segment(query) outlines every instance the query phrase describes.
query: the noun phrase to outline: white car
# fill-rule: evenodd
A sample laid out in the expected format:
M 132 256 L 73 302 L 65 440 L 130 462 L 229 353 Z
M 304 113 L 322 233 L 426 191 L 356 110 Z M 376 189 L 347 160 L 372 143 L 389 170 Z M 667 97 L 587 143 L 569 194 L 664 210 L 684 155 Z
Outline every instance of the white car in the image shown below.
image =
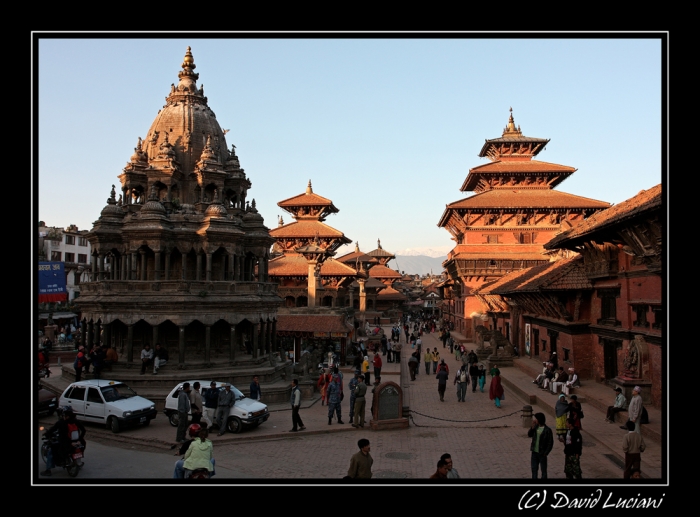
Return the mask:
M 71 406 L 78 420 L 87 422 L 104 423 L 116 434 L 125 426 L 142 424 L 146 427 L 157 415 L 157 411 L 153 402 L 140 396 L 125 384 L 118 381 L 95 379 L 71 383 L 61 396 L 59 400 L 59 406 Z
M 231 390 L 234 394 L 234 404 L 231 408 L 227 420 L 227 430 L 233 433 L 238 433 L 247 428 L 254 428 L 264 422 L 269 418 L 270 414 L 266 405 L 252 399 L 248 398 L 240 391 L 231 384 Z M 178 396 L 182 389 L 184 382 L 189 382 L 191 388 L 195 382 L 199 382 L 202 393 L 210 387 L 212 380 L 193 380 L 191 381 L 184 381 L 175 386 L 166 399 L 164 412 L 168 418 L 171 425 L 176 427 L 179 422 L 177 407 L 177 402 Z M 222 391 L 224 383 L 216 381 L 216 388 Z

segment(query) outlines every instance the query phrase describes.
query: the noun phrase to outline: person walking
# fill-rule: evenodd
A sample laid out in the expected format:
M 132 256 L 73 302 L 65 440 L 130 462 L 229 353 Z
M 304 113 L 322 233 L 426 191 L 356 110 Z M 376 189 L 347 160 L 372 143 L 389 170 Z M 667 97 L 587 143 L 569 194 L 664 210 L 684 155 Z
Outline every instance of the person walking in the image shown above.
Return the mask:
M 431 354 L 431 358 L 433 367 L 433 374 L 437 373 L 437 367 L 440 359 L 440 355 L 436 346 Z
M 197 380 L 192 384 L 192 389 L 189 394 L 190 398 L 190 405 L 192 417 L 192 423 L 196 423 L 199 424 L 201 420 L 203 411 L 203 400 L 200 391 L 200 384 Z
M 203 410 L 202 418 L 211 430 L 216 419 L 216 411 L 218 404 L 219 391 L 216 387 L 216 382 L 212 381 L 209 388 L 203 392 L 204 412 Z
M 484 392 L 486 376 L 486 371 L 483 364 L 479 364 L 478 381 L 479 387 L 482 394 Z
M 362 376 L 358 376 L 358 383 L 355 389 L 355 401 L 352 427 L 364 427 L 365 415 L 365 407 L 366 403 L 365 398 L 367 387 Z
M 369 356 L 365 355 L 364 360 L 362 364 L 362 371 L 365 378 L 365 382 L 368 386 L 369 385 L 371 381 L 370 377 L 369 368 L 369 362 L 368 357 Z
M 499 408 L 501 407 L 500 401 L 504 399 L 504 390 L 501 381 L 500 372 L 497 368 L 492 378 L 489 393 L 489 398 L 495 402 L 495 406 Z
M 261 388 L 259 382 L 259 378 L 256 374 L 253 379 L 250 385 L 250 398 L 257 401 L 261 401 Z
M 575 427 L 573 418 L 568 418 L 566 423 L 567 427 L 567 431 L 564 440 L 564 446 L 565 462 L 564 471 L 567 479 L 582 479 L 582 473 L 580 463 L 580 458 L 582 451 L 582 437 L 580 431 Z
M 471 379 L 472 392 L 475 393 L 476 391 L 477 383 L 479 375 L 479 369 L 476 363 L 469 364 L 469 376 Z M 465 369 L 468 365 L 464 365 Z
M 301 418 L 299 414 L 300 405 L 301 401 L 301 392 L 298 386 L 298 379 L 292 379 L 292 389 L 291 394 L 290 401 L 292 408 L 292 415 L 293 427 L 290 432 L 302 431 L 306 429 Z
M 400 364 L 401 358 L 402 345 L 398 342 L 393 345 L 392 346 L 393 357 L 393 361 Z
M 223 385 L 224 389 L 219 392 L 217 404 L 216 418 L 219 429 L 218 437 L 226 433 L 229 413 L 231 408 L 235 402 L 235 397 L 233 391 L 232 393 L 230 383 L 225 382 Z
M 559 441 L 563 443 L 563 438 L 567 431 L 566 422 L 570 408 L 568 403 L 564 394 L 563 393 L 558 396 L 555 406 L 556 426 L 556 434 Z
M 538 470 L 541 470 L 541 479 L 547 479 L 547 458 L 553 447 L 553 434 L 550 428 L 546 424 L 546 418 L 543 413 L 539 412 L 534 415 L 530 429 L 528 431 L 528 435 L 531 439 L 531 444 L 530 448 L 531 454 L 531 461 L 532 479 L 537 479 Z
M 334 374 L 331 382 L 327 389 L 328 399 L 328 425 L 331 425 L 334 413 L 336 413 L 339 425 L 344 423 L 341 417 L 341 392 L 340 379 L 338 375 Z
M 574 419 L 574 425 L 579 431 L 582 430 L 582 426 L 581 421 L 584 416 L 581 403 L 578 400 L 577 395 L 570 395 L 569 408 L 569 417 Z
M 614 390 L 616 393 L 616 397 L 613 406 L 608 406 L 605 421 L 609 423 L 613 423 L 615 418 L 615 413 L 622 411 L 626 408 L 627 404 L 626 399 L 622 393 L 622 389 L 618 385 Z
M 633 389 L 633 395 L 628 408 L 628 419 L 635 424 L 635 432 L 641 434 L 641 420 L 643 408 L 641 393 L 641 387 L 636 385 Z M 624 426 L 619 426 L 622 428 L 627 428 Z
M 418 353 L 414 352 L 408 359 L 408 365 L 410 377 L 412 381 L 416 381 L 416 372 L 418 369 L 419 364 Z
M 348 470 L 347 477 L 353 479 L 369 479 L 372 477 L 372 473 L 371 469 L 373 464 L 373 459 L 370 454 L 371 449 L 369 440 L 363 438 L 358 441 L 359 451 L 352 456 L 349 469 Z
M 191 407 L 189 394 L 191 390 L 189 382 L 184 382 L 182 389 L 178 395 L 177 405 L 178 415 L 178 425 L 176 435 L 176 442 L 181 443 L 185 441 L 188 424 L 188 417 Z
M 80 345 L 78 348 L 78 352 L 74 361 L 73 365 L 75 372 L 75 382 L 80 382 L 82 376 L 83 368 L 86 363 L 84 350 L 84 346 Z
M 628 432 L 623 439 L 622 449 L 625 454 L 625 466 L 623 475 L 624 479 L 629 479 L 633 470 L 640 470 L 641 462 L 641 453 L 644 452 L 646 446 L 641 433 L 637 433 L 635 423 L 629 419 L 626 423 L 626 427 Z
M 373 360 L 374 374 L 374 380 L 375 384 L 378 383 L 381 376 L 382 361 L 381 357 L 379 353 L 375 353 L 374 356 Z
M 350 415 L 349 420 L 352 425 L 354 421 L 354 415 L 356 395 L 355 390 L 359 381 L 360 371 L 356 370 L 354 375 L 352 379 L 350 380 L 348 385 L 349 389 L 350 397 Z
M 436 374 L 436 379 L 438 379 L 438 389 L 440 400 L 444 402 L 444 394 L 446 389 L 446 385 L 449 375 L 448 370 L 440 368 Z
M 465 402 L 467 387 L 469 381 L 469 377 L 466 365 L 462 365 L 457 371 L 454 379 L 454 383 L 457 387 L 457 394 L 458 402 Z
M 432 362 L 432 353 L 429 349 L 427 347 L 424 355 L 425 373 L 428 374 L 430 373 L 430 366 Z

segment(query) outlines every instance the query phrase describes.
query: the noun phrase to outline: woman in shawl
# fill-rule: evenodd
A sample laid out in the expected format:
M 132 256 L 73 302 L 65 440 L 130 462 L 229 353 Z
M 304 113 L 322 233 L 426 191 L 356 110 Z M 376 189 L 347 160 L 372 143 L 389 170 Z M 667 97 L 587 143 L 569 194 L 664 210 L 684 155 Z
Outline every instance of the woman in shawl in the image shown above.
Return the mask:
M 486 370 L 484 369 L 484 365 L 480 363 L 479 366 L 478 382 L 480 389 L 480 390 L 483 394 L 484 391 L 486 375 Z
M 555 405 L 556 425 L 556 433 L 559 441 L 563 442 L 567 431 L 566 421 L 568 416 L 569 410 L 569 405 L 566 401 L 565 395 L 563 393 L 558 396 L 557 401 Z
M 501 407 L 500 402 L 504 397 L 504 391 L 501 382 L 500 371 L 496 370 L 495 374 L 492 378 L 489 391 L 489 398 L 495 401 L 495 406 L 499 408 Z
M 583 415 L 581 403 L 577 399 L 577 395 L 571 395 L 569 405 L 569 417 L 574 420 L 574 427 L 580 431 L 582 429 L 581 422 L 581 416 Z
M 319 378 L 317 382 L 317 386 L 319 389 L 321 395 L 322 407 L 325 401 L 326 395 L 327 382 L 326 375 L 326 371 L 322 370 L 320 374 Z

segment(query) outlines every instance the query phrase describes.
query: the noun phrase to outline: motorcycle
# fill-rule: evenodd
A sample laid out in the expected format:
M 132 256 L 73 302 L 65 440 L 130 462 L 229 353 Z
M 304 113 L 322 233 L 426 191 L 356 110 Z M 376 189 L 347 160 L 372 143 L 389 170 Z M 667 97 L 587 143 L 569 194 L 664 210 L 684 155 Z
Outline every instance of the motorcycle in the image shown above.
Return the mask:
M 50 436 L 45 432 L 42 438 L 43 442 L 41 449 L 42 460 L 47 464 L 49 449 L 53 447 L 53 458 L 55 466 L 65 468 L 70 477 L 76 477 L 78 473 L 83 466 L 83 453 L 85 446 L 79 441 L 72 441 L 68 450 L 69 451 L 61 452 L 62 448 L 59 444 L 57 433 L 54 433 Z

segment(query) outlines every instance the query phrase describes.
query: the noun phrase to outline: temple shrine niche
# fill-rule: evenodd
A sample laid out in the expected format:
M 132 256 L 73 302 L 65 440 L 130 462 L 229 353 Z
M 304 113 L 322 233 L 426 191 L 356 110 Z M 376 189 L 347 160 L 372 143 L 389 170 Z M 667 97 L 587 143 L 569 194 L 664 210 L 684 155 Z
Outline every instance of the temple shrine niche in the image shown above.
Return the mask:
M 456 329 L 470 339 L 474 337 L 474 326 L 482 324 L 481 316 L 489 310 L 470 292 L 512 271 L 543 264 L 557 258 L 553 252 L 546 251 L 543 246 L 557 234 L 599 211 L 610 207 L 608 203 L 554 190 L 557 186 L 577 170 L 573 167 L 540 161 L 535 159 L 551 140 L 525 136 L 515 124 L 511 108 L 508 122 L 501 137 L 485 141 L 479 154 L 487 163 L 471 168 L 460 189 L 463 192 L 473 192 L 471 196 L 448 204 L 438 224 L 450 233 L 455 243 L 444 264 L 448 279 L 443 285 L 444 316 L 454 323 Z M 478 316 L 472 324 L 472 315 Z
M 164 108 L 160 109 L 144 138 L 138 137 L 134 152 L 119 176 L 119 201 L 114 184 L 106 204 L 87 237 L 92 247 L 90 281 L 82 284 L 78 304 L 82 314 L 83 345 L 107 343 L 116 348 L 125 364 L 139 363 L 139 353 L 145 344 L 161 343 L 169 352 L 169 364 L 178 367 L 253 364 L 259 365 L 275 352 L 275 327 L 280 298 L 277 293 L 277 284 L 268 278 L 270 247 L 274 241 L 254 201 L 247 200 L 252 184 L 241 166 L 233 144 L 229 150 L 225 135 L 198 82 L 193 55 L 188 46 L 176 84 L 171 84 Z M 230 368 L 216 379 L 236 381 Z M 273 380 L 276 374 L 274 368 L 261 377 L 262 382 Z

